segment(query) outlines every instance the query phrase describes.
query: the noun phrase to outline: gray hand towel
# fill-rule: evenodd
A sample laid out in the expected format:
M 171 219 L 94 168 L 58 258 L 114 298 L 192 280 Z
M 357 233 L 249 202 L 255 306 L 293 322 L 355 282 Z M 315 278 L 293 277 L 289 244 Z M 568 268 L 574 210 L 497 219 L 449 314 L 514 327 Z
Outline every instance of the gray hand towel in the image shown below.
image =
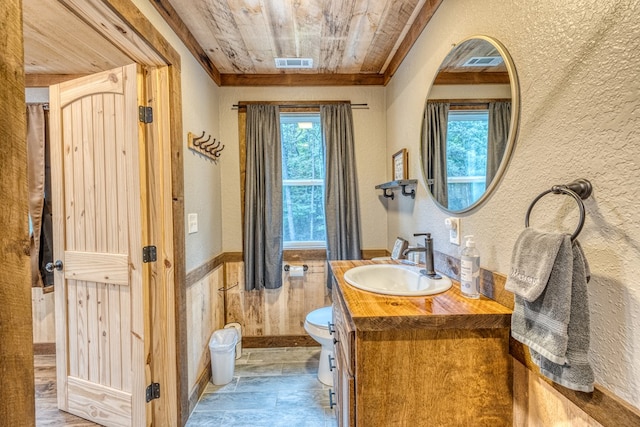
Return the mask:
M 573 390 L 588 392 L 593 392 L 594 375 L 588 357 L 590 341 L 590 324 L 587 285 L 590 278 L 589 266 L 579 243 L 574 240 L 573 247 L 573 272 L 570 314 L 570 320 L 568 326 L 568 342 L 565 363 L 561 364 L 554 363 L 541 355 L 530 349 L 532 358 L 539 367 L 543 375 L 555 382 Z
M 590 330 L 587 285 L 590 275 L 587 260 L 578 242 L 571 242 L 569 235 L 557 235 L 553 237 L 533 230 L 523 232 L 516 243 L 512 260 L 512 271 L 507 280 L 508 288 L 515 293 L 515 305 L 512 317 L 512 336 L 528 346 L 533 360 L 539 367 L 542 375 L 570 389 L 586 392 L 593 391 L 594 376 L 588 358 Z M 522 278 L 541 278 L 546 272 L 549 261 L 551 265 L 547 282 L 543 284 L 543 290 L 535 300 L 529 302 L 528 297 L 538 292 L 531 292 L 531 280 Z M 550 259 L 550 245 L 552 251 L 554 238 L 560 241 L 555 259 Z M 531 245 L 525 249 L 518 245 Z
M 560 364 L 564 363 L 568 340 L 567 329 L 570 317 L 572 269 L 573 259 L 570 236 L 566 234 L 549 235 L 549 234 L 527 229 L 518 240 L 514 249 L 512 272 L 508 277 L 505 289 L 515 292 L 515 305 L 512 317 L 512 336 L 553 362 Z M 541 284 L 535 284 L 536 288 L 541 287 L 543 291 L 530 292 L 530 282 L 522 279 L 522 273 L 534 278 L 539 272 Z M 554 258 L 550 256 L 550 242 L 555 240 L 560 242 Z M 546 282 L 541 281 L 547 269 L 550 270 Z M 537 298 L 531 301 L 527 298 L 533 294 L 538 294 Z M 523 245 L 530 245 L 525 250 Z
M 570 260 L 570 245 L 567 241 L 568 235 L 553 233 L 542 233 L 531 228 L 527 228 L 522 231 L 515 244 L 511 261 L 511 270 L 506 283 L 505 289 L 518 295 L 531 302 L 537 299 L 547 286 L 552 270 L 562 244 L 566 245 L 565 250 Z

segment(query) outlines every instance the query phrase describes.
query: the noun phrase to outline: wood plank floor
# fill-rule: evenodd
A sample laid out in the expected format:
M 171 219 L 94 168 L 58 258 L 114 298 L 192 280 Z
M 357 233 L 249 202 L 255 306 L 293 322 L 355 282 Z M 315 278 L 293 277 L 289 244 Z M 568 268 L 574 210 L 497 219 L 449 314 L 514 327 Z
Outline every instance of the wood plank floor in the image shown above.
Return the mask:
M 34 355 L 35 388 L 36 426 L 75 427 L 89 427 L 98 426 L 98 424 L 93 423 L 65 412 L 57 409 L 56 374 L 56 366 L 55 355 Z

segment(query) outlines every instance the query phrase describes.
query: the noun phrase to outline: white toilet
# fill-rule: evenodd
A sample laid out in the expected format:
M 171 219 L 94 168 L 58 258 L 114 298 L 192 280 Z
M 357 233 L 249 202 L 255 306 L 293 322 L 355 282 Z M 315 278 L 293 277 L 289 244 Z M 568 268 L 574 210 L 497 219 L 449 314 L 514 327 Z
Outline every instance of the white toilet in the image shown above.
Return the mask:
M 328 386 L 333 386 L 333 376 L 329 364 L 329 357 L 331 357 L 331 364 L 335 365 L 333 346 L 333 338 L 330 334 L 328 325 L 332 320 L 332 306 L 327 306 L 312 311 L 306 317 L 304 325 L 305 329 L 314 340 L 321 344 L 321 351 L 318 370 L 318 377 L 319 381 Z

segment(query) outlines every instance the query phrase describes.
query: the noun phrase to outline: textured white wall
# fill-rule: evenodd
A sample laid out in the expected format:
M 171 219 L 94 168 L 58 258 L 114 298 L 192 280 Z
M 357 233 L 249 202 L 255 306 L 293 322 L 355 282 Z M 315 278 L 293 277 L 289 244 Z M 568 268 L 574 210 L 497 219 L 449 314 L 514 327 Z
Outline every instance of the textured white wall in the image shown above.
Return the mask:
M 222 87 L 220 91 L 220 120 L 222 124 L 222 140 L 227 145 L 223 153 L 224 161 L 222 165 L 223 219 L 223 246 L 225 251 L 242 251 L 241 206 L 240 189 L 237 111 L 231 109 L 233 104 L 243 101 L 290 101 L 349 100 L 353 103 L 367 103 L 369 109 L 353 109 L 354 128 L 361 217 L 362 247 L 366 249 L 383 249 L 387 247 L 386 240 L 387 228 L 384 204 L 378 196 L 379 191 L 374 189 L 375 185 L 385 181 L 386 167 L 390 160 L 386 153 L 386 143 L 384 87 L 242 87 Z
M 214 138 L 220 139 L 220 127 L 218 105 L 219 89 L 148 0 L 132 0 L 142 12 L 162 34 L 181 57 L 183 136 L 185 224 L 186 244 L 186 270 L 190 271 L 222 252 L 221 189 L 220 164 L 216 165 L 211 161 L 195 153 L 187 148 L 187 133 L 190 131 L 199 135 L 204 131 Z M 199 231 L 194 234 L 187 234 L 187 217 L 188 213 L 198 213 Z M 220 163 L 225 162 L 223 154 Z
M 387 156 L 404 146 L 410 149 L 411 170 L 417 170 L 421 115 L 430 84 L 440 63 L 454 43 L 474 34 L 493 36 L 504 44 L 514 60 L 520 80 L 521 118 L 517 142 L 510 166 L 496 192 L 479 210 L 461 217 L 463 234 L 475 234 L 483 267 L 508 273 L 512 246 L 523 226 L 526 209 L 534 197 L 551 186 L 582 177 L 589 179 L 595 187 L 593 197 L 586 201 L 587 218 L 580 239 L 590 264 L 592 277 L 589 287 L 592 335 L 591 358 L 598 382 L 640 409 L 640 219 L 637 212 L 640 196 L 640 5 L 638 1 L 559 1 L 446 0 L 441 6 L 387 87 Z M 388 210 L 388 248 L 397 235 L 409 237 L 415 231 L 429 231 L 434 234 L 436 250 L 456 255 L 458 247 L 449 244 L 443 222 L 448 215 L 436 207 L 421 184 L 416 200 L 404 199 Z M 556 226 L 570 229 L 576 225 L 575 203 L 565 197 L 547 196 L 536 210 L 531 222 L 538 228 L 549 229 Z

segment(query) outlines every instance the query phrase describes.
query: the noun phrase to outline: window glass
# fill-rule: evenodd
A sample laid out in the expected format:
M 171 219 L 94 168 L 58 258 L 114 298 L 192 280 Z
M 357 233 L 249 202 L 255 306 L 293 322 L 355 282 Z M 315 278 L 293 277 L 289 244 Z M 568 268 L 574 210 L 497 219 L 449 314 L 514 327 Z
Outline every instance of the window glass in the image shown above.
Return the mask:
M 283 193 L 283 240 L 285 248 L 300 248 L 325 247 L 324 186 L 324 154 L 319 113 L 282 113 L 280 119 L 281 124 Z
M 488 131 L 488 110 L 450 110 L 448 115 L 447 142 L 448 210 L 459 210 L 471 205 L 482 196 L 486 188 L 486 178 Z

